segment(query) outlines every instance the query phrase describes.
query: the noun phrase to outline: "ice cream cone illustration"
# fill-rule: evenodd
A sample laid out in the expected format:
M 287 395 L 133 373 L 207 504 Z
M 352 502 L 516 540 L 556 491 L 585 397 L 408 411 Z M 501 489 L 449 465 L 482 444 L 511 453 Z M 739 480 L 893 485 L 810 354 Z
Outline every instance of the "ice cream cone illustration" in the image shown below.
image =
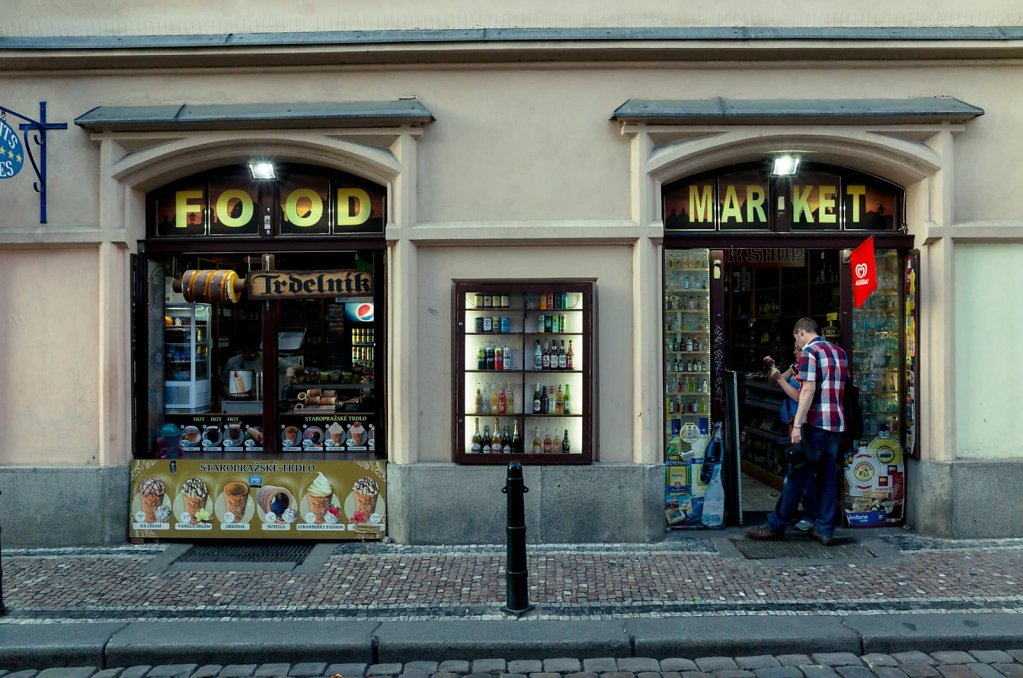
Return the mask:
M 356 520 L 356 522 L 366 522 L 375 511 L 379 495 L 379 487 L 375 481 L 368 477 L 362 477 L 354 484 L 353 489 L 355 497 L 356 513 L 363 520 Z
M 337 422 L 333 422 L 327 429 L 328 434 L 331 447 L 340 447 L 345 437 L 345 430 L 343 426 Z
M 199 522 L 196 516 L 198 512 L 205 509 L 206 504 L 208 497 L 208 489 L 205 483 L 199 477 L 193 477 L 187 481 L 182 488 L 181 493 L 184 506 L 190 517 L 189 524 L 196 524 Z
M 333 489 L 329 482 L 322 473 L 318 473 L 317 476 L 307 489 L 307 499 L 310 511 L 315 517 L 314 524 L 322 524 L 325 522 L 324 516 L 330 503 L 333 493 Z
M 291 505 L 291 496 L 285 488 L 277 486 L 268 485 L 260 488 L 257 493 L 257 503 L 265 514 L 273 514 L 278 518 L 282 518 L 284 513 Z
M 140 496 L 142 508 L 145 518 L 145 522 L 151 523 L 157 522 L 156 513 L 157 508 L 161 506 L 163 502 L 165 494 L 165 485 L 160 479 L 149 477 L 140 485 Z
M 249 486 L 245 483 L 236 481 L 227 483 L 224 487 L 224 492 L 225 506 L 227 511 L 232 513 L 236 522 L 241 521 L 245 513 L 247 501 L 249 497 Z

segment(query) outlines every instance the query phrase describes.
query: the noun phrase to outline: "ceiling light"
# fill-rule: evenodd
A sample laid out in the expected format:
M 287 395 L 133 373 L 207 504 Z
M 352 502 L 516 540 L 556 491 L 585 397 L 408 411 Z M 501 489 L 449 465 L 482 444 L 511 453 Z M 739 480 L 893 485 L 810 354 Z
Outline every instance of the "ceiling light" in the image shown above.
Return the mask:
M 250 173 L 253 179 L 258 180 L 273 180 L 277 178 L 274 163 L 261 161 L 259 162 L 250 162 L 248 165 Z

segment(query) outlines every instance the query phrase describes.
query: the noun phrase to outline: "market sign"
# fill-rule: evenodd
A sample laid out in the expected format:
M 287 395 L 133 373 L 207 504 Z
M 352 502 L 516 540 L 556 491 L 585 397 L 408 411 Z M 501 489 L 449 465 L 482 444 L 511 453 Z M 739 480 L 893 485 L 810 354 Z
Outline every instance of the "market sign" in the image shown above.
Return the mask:
M 21 140 L 13 128 L 0 118 L 0 179 L 10 179 L 17 175 L 24 166 L 24 148 Z
M 332 298 L 370 295 L 372 291 L 372 272 L 349 270 L 330 271 L 283 271 L 253 272 L 248 275 L 246 290 L 249 299 L 281 299 Z

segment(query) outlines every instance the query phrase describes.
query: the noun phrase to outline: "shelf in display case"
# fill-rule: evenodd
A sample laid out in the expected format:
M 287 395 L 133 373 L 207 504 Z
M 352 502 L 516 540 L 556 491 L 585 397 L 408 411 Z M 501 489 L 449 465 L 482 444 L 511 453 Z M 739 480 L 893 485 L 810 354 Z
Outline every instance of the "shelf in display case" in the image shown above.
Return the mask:
M 454 365 L 453 412 L 454 461 L 466 464 L 503 464 L 511 460 L 533 464 L 587 464 L 591 462 L 591 364 L 594 336 L 593 329 L 594 290 L 592 281 L 512 281 L 478 280 L 456 282 L 454 290 Z M 471 452 L 475 418 L 480 420 L 482 434 L 487 423 L 519 430 L 521 450 L 514 453 L 480 454 Z M 547 389 L 568 384 L 571 394 L 572 409 L 570 414 L 554 412 L 534 414 L 531 410 L 535 382 Z M 542 430 L 552 426 L 569 431 L 570 453 L 534 454 L 529 451 L 534 426 Z M 573 346 L 573 369 L 535 369 L 534 364 L 536 342 L 557 348 Z M 515 369 L 478 369 L 480 348 L 487 349 L 492 346 L 511 356 Z M 511 406 L 503 414 L 494 410 L 493 397 L 498 387 L 508 390 Z M 506 331 L 478 331 L 478 318 L 499 317 Z M 474 403 L 474 393 L 481 387 L 492 403 L 484 413 Z M 477 296 L 507 299 L 507 306 L 477 306 Z M 554 327 L 566 331 L 545 331 L 538 323 L 541 315 L 554 318 Z M 551 299 L 551 307 L 540 308 L 540 296 Z

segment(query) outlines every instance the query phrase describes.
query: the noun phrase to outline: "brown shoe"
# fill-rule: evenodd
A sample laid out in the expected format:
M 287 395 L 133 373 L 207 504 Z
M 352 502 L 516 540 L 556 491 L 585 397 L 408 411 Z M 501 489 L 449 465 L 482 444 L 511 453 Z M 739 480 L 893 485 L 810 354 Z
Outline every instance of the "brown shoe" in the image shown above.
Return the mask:
M 838 538 L 823 536 L 817 531 L 815 527 L 812 527 L 808 532 L 809 537 L 817 541 L 822 545 L 826 547 L 832 546 L 838 542 Z
M 747 530 L 747 536 L 751 539 L 761 541 L 767 541 L 780 540 L 784 539 L 784 532 L 775 532 L 766 523 L 752 527 Z

